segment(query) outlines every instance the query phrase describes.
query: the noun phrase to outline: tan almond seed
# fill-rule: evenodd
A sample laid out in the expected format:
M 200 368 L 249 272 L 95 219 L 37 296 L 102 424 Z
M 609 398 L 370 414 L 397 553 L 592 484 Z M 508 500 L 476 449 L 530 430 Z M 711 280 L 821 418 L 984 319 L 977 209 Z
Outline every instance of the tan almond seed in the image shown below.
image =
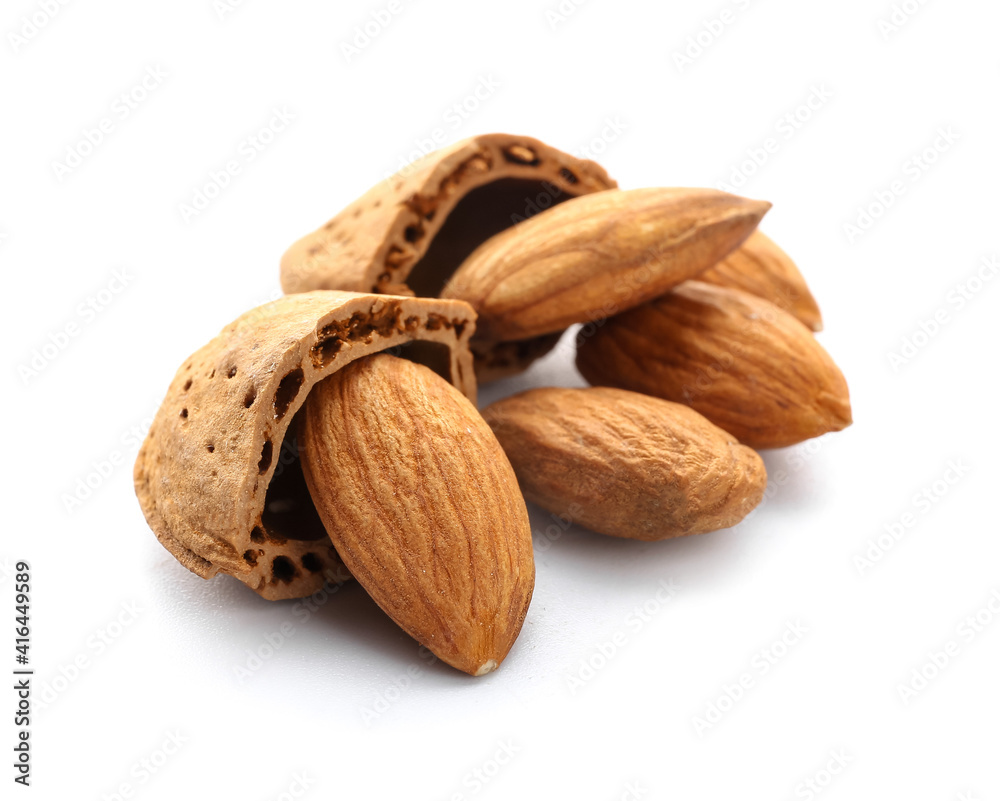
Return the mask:
M 757 229 L 742 245 L 719 263 L 698 276 L 698 280 L 717 285 L 741 289 L 771 302 L 792 314 L 813 331 L 822 331 L 822 317 L 818 305 L 798 267 L 785 252 L 763 233 Z
M 793 316 L 765 300 L 742 291 L 690 280 L 656 300 L 612 319 L 578 344 L 577 367 L 589 383 L 628 389 L 687 404 L 745 444 L 755 448 L 781 448 L 849 426 L 852 421 L 848 387 L 841 371 L 807 328 Z
M 626 191 L 610 190 L 571 199 L 494 236 L 478 247 L 455 272 L 440 296 L 468 301 L 478 312 L 476 339 L 481 342 L 501 342 L 527 339 L 559 331 L 575 323 L 604 318 L 646 302 L 719 262 L 747 238 L 771 205 L 708 189 L 646 188 Z
M 503 661 L 521 628 L 533 590 L 534 572 L 530 525 L 514 473 L 495 436 L 469 400 L 428 368 L 387 354 L 377 354 L 352 363 L 318 385 L 309 396 L 299 423 L 303 469 L 310 494 L 330 537 L 348 568 L 382 609 L 408 633 L 445 662 L 474 676 L 491 671 Z
M 737 524 L 761 501 L 768 479 L 760 456 L 687 406 L 636 393 L 612 388 L 545 388 L 531 390 L 496 402 L 483 412 L 511 461 L 526 498 L 557 514 L 606 535 L 642 540 L 655 540 L 703 533 Z

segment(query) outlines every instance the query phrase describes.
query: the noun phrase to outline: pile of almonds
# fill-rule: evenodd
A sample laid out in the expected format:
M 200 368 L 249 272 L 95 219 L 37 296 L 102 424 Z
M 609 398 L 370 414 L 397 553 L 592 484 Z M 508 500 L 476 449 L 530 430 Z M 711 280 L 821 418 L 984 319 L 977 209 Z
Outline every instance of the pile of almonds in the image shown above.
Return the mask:
M 505 659 L 524 621 L 535 583 L 531 535 L 525 499 L 604 535 L 648 541 L 708 532 L 736 525 L 761 501 L 768 480 L 757 449 L 785 447 L 850 425 L 848 388 L 841 372 L 812 335 L 822 327 L 819 309 L 794 262 L 756 227 L 771 205 L 708 189 L 655 188 L 620 190 L 604 170 L 528 137 L 496 134 L 466 140 L 426 158 L 367 193 L 286 252 L 280 268 L 286 297 L 245 314 L 189 359 L 177 373 L 135 464 L 136 491 L 148 522 L 164 546 L 197 575 L 231 574 L 271 600 L 306 596 L 353 577 L 405 631 L 447 663 L 474 676 L 491 672 Z M 476 410 L 475 384 L 517 374 L 554 347 L 566 329 L 577 323 L 576 365 L 592 388 L 535 388 Z

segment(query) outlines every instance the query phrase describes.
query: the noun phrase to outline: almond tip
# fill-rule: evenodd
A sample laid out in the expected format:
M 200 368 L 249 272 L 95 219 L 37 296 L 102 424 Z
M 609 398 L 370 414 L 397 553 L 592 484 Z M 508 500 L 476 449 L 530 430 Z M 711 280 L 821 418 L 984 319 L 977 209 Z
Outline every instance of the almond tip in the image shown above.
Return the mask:
M 493 659 L 490 659 L 479 667 L 473 675 L 477 677 L 485 675 L 496 670 L 499 665 L 497 661 Z

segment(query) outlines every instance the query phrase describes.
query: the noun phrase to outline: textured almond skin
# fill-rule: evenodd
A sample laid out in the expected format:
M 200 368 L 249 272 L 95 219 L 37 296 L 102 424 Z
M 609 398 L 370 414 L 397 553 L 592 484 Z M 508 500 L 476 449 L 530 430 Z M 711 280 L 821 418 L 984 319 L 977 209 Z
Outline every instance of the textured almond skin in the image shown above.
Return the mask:
M 770 301 L 794 316 L 813 331 L 821 331 L 823 327 L 820 309 L 801 272 L 788 255 L 763 233 L 758 230 L 752 233 L 742 246 L 730 254 L 718 264 L 699 275 L 698 280 L 716 285 L 740 289 Z
M 767 482 L 765 467 L 758 454 L 686 406 L 641 394 L 612 388 L 567 389 L 545 388 L 532 390 L 496 402 L 483 412 L 513 465 L 526 498 L 555 513 L 566 516 L 601 534 L 647 541 L 704 533 L 737 524 L 761 501 Z
M 780 448 L 847 427 L 852 421 L 848 387 L 841 371 L 803 323 L 771 303 L 743 291 L 690 281 L 652 302 L 607 321 L 593 336 L 578 343 L 577 367 L 589 383 L 630 389 L 688 405 L 743 443 L 755 448 Z
M 506 656 L 523 624 L 533 589 L 534 571 L 530 525 L 514 473 L 497 440 L 470 401 L 428 368 L 383 353 L 356 361 L 317 385 L 308 397 L 299 424 L 303 470 L 311 496 L 337 552 L 380 607 L 407 632 L 449 665 L 478 676 L 495 669 Z
M 485 343 L 520 340 L 559 331 L 573 324 L 605 317 L 642 304 L 714 265 L 744 241 L 770 207 L 768 202 L 750 200 L 711 189 L 648 188 L 625 191 L 609 190 L 568 200 L 492 237 L 476 249 L 456 271 L 440 297 L 468 301 L 478 312 L 476 339 Z

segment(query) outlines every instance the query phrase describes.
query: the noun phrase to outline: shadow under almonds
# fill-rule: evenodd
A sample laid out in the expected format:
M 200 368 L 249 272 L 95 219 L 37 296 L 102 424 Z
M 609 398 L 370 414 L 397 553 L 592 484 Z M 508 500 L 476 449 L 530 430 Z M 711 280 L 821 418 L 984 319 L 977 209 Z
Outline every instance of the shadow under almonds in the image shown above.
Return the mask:
M 730 571 L 736 571 L 742 557 L 740 544 L 751 532 L 730 528 L 704 534 L 670 538 L 654 541 L 644 541 L 598 534 L 573 522 L 572 508 L 562 515 L 550 512 L 532 503 L 528 503 L 532 527 L 536 563 L 542 563 L 546 569 L 561 570 L 568 567 L 577 577 L 587 576 L 604 591 L 612 592 L 617 582 L 629 596 L 635 584 L 647 582 L 652 586 L 669 577 L 684 583 L 725 580 Z
M 160 605 L 179 633 L 175 648 L 203 664 L 209 673 L 224 674 L 241 689 L 250 689 L 268 673 L 300 684 L 310 692 L 332 692 L 332 683 L 349 692 L 381 677 L 395 677 L 417 664 L 423 674 L 461 682 L 468 677 L 437 659 L 406 633 L 377 605 L 355 578 L 340 582 L 342 573 L 333 574 L 320 589 L 307 597 L 276 601 L 265 600 L 236 578 L 221 574 L 207 581 L 186 570 L 163 550 L 151 543 L 156 553 L 152 583 Z M 264 512 L 273 529 L 289 536 L 299 523 L 309 539 L 326 538 L 325 532 L 313 530 L 320 520 L 303 522 L 304 515 L 293 507 L 294 493 L 278 497 L 279 508 Z M 295 464 L 285 464 L 281 481 L 292 475 L 302 481 L 297 448 L 290 449 Z
M 448 686 L 470 678 L 433 657 L 382 611 L 356 580 L 329 583 L 309 597 L 276 602 L 264 600 L 238 580 L 225 575 L 206 581 L 185 570 L 171 556 L 151 542 L 153 589 L 175 632 L 173 648 L 190 654 L 183 661 L 198 661 L 206 670 L 246 691 L 268 675 L 299 683 L 308 691 L 323 694 L 360 689 L 405 673 L 416 664 L 422 674 Z M 585 576 L 611 598 L 619 588 L 629 598 L 637 584 L 647 583 L 652 587 L 668 577 L 685 586 L 710 587 L 743 575 L 756 540 L 767 534 L 762 507 L 772 504 L 792 508 L 808 502 L 814 484 L 808 459 L 789 468 L 797 448 L 763 452 L 770 477 L 785 471 L 786 481 L 770 490 L 758 511 L 735 527 L 704 534 L 653 541 L 634 540 L 597 534 L 575 523 L 572 507 L 559 515 L 528 503 L 535 557 L 540 581 L 575 583 Z
M 249 689 L 266 674 L 280 673 L 283 680 L 304 684 L 307 691 L 323 693 L 331 689 L 331 680 L 356 686 L 372 679 L 374 673 L 395 676 L 417 663 L 423 672 L 460 681 L 469 677 L 433 658 L 383 612 L 355 579 L 339 585 L 330 584 L 307 598 L 278 601 L 264 600 L 236 579 L 224 574 L 207 581 L 190 573 L 166 554 L 157 565 L 154 586 L 162 608 L 174 624 L 171 629 L 177 636 L 167 649 L 186 665 L 195 660 L 219 678 L 226 677 L 242 689 Z
M 759 451 L 764 462 L 768 476 L 768 488 L 764 499 L 758 507 L 758 513 L 765 507 L 790 510 L 814 506 L 817 485 L 816 468 L 826 437 L 820 437 L 791 447 L 778 449 Z

